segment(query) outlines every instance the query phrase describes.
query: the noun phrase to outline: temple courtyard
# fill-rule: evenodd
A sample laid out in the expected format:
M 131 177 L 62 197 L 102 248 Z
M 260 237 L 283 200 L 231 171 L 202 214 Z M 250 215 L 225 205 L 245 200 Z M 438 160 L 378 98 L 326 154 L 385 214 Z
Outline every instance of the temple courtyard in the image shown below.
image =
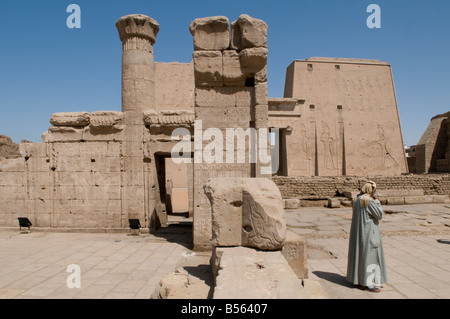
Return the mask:
M 125 232 L 107 233 L 63 232 L 45 228 L 31 228 L 30 232 L 23 229 L 7 227 L 0 228 L 0 299 L 19 299 L 148 299 L 154 296 L 181 299 L 207 299 L 212 297 L 209 261 L 210 253 L 192 251 L 192 228 L 190 222 L 182 219 L 152 234 L 142 233 L 135 235 Z M 369 299 L 373 298 L 392 299 L 450 299 L 450 204 L 419 204 L 412 205 L 384 206 L 385 214 L 381 226 L 389 280 L 378 294 L 356 289 L 345 281 L 347 261 L 348 235 L 351 222 L 351 208 L 302 207 L 285 211 L 288 228 L 305 237 L 308 244 L 308 279 L 303 280 L 306 294 L 311 299 Z M 161 280 L 169 273 L 188 276 L 192 290 L 173 290 L 171 294 L 164 296 L 154 292 L 159 290 Z M 72 265 L 79 266 L 79 272 L 74 271 Z

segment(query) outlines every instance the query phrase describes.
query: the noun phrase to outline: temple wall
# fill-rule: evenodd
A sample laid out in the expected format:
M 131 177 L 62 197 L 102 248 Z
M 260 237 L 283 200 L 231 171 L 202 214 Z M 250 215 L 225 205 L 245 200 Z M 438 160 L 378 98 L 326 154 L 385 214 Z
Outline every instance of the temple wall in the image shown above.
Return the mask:
M 0 196 L 0 206 L 2 210 L 0 217 L 0 225 L 5 226 L 17 226 L 17 217 L 28 216 L 35 226 L 40 227 L 109 229 L 118 229 L 126 227 L 128 222 L 122 210 L 123 160 L 122 142 L 111 140 L 109 141 L 79 141 L 74 143 L 65 141 L 41 143 L 28 143 L 20 145 L 22 158 L 11 160 L 9 165 L 2 161 L 0 176 L 1 191 Z
M 375 60 L 311 58 L 304 61 L 296 60 L 288 67 L 286 79 L 285 98 L 290 99 L 294 98 L 299 101 L 291 111 L 280 115 L 278 110 L 269 110 L 270 126 L 291 127 L 290 132 L 286 136 L 286 143 L 288 163 L 287 176 L 340 176 L 397 175 L 407 172 L 407 167 L 393 82 L 390 65 Z

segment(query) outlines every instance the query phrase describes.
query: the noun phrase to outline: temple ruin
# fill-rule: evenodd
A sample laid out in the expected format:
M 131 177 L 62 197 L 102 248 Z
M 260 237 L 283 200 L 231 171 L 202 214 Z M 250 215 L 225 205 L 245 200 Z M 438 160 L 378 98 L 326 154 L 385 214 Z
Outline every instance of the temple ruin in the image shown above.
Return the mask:
M 437 115 L 432 118 L 429 125 L 419 141 L 417 145 L 410 146 L 407 151 L 408 155 L 407 161 L 408 159 L 409 171 L 412 173 L 450 173 L 450 112 Z
M 280 204 L 281 198 L 300 197 L 305 195 L 288 195 L 287 178 L 311 179 L 380 176 L 399 176 L 408 172 L 390 64 L 375 60 L 316 58 L 294 61 L 287 69 L 284 98 L 267 98 L 268 25 L 263 21 L 243 14 L 231 24 L 226 17 L 196 18 L 189 27 L 193 37 L 193 59 L 191 63 L 155 63 L 153 52 L 160 25 L 150 17 L 138 14 L 121 17 L 116 24 L 122 46 L 122 111 L 55 113 L 50 119 L 51 127 L 43 135 L 43 143 L 20 143 L 20 158 L 6 159 L 0 163 L 0 226 L 16 226 L 18 216 L 28 216 L 35 226 L 75 230 L 122 231 L 129 228 L 128 219 L 138 219 L 145 230 L 168 226 L 170 213 L 187 213 L 193 220 L 193 241 L 195 250 L 211 249 L 214 222 L 221 215 L 211 215 L 212 185 L 206 193 L 204 186 L 211 180 L 242 178 L 266 179 L 280 187 L 281 194 L 271 197 L 275 206 Z M 246 183 L 238 194 L 230 192 L 233 201 L 226 203 L 234 208 L 257 201 Z M 173 150 L 184 150 L 177 161 L 173 160 Z M 270 187 L 261 182 L 261 190 L 274 194 Z M 240 233 L 226 240 L 243 241 Z

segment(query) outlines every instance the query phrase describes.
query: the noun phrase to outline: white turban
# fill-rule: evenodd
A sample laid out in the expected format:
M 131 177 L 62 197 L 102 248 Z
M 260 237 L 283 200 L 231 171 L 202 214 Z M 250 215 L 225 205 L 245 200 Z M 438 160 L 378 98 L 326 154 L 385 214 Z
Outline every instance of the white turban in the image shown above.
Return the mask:
M 360 202 L 362 206 L 367 207 L 369 203 L 369 201 L 372 197 L 371 196 L 374 191 L 375 191 L 376 187 L 376 183 L 372 181 L 368 181 L 361 189 L 361 193 L 362 195 L 360 198 Z

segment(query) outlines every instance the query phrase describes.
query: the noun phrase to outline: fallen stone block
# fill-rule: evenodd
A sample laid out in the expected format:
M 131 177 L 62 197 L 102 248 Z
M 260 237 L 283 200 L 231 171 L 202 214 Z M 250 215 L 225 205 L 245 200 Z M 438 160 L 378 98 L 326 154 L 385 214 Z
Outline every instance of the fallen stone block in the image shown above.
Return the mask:
M 242 246 L 253 247 L 265 250 L 273 250 L 280 249 L 283 245 L 286 233 L 286 224 L 281 196 L 279 189 L 271 180 L 264 178 L 219 178 L 212 179 L 205 185 L 204 190 L 211 204 L 212 212 L 212 238 L 213 246 Z
M 387 197 L 386 200 L 386 204 L 389 205 L 404 205 L 405 203 L 405 198 L 403 197 Z
M 182 261 L 180 261 L 175 271 L 167 274 L 162 278 L 157 287 L 149 299 L 208 299 L 212 296 L 213 282 L 209 256 L 197 255 L 191 252 L 186 252 L 182 254 L 184 257 Z
M 299 207 L 300 201 L 298 198 L 294 198 L 290 199 L 284 199 L 284 208 L 287 209 L 295 209 Z
M 344 196 L 349 199 L 354 200 L 356 199 L 357 195 L 361 194 L 360 193 L 359 191 L 347 191 L 343 193 Z
M 304 289 L 300 280 L 290 266 L 280 251 L 262 251 L 251 248 L 243 247 L 215 247 L 211 258 L 211 262 L 215 283 L 215 287 L 213 295 L 213 299 L 307 299 L 309 298 Z
M 432 201 L 434 203 L 448 203 L 448 202 L 450 198 L 448 195 L 431 195 Z
M 342 203 L 338 200 L 340 199 L 334 198 L 329 198 L 328 201 L 327 207 L 330 208 L 340 208 L 341 204 Z
M 419 204 L 432 203 L 433 201 L 434 200 L 430 197 L 432 196 L 405 196 L 404 199 L 405 199 L 405 203 L 406 205 L 413 204 Z
M 297 277 L 301 279 L 308 278 L 307 253 L 307 242 L 305 238 L 291 230 L 286 231 L 286 239 L 283 247 L 281 251 L 283 255 L 286 259 L 291 267 L 294 271 L 296 273 Z

